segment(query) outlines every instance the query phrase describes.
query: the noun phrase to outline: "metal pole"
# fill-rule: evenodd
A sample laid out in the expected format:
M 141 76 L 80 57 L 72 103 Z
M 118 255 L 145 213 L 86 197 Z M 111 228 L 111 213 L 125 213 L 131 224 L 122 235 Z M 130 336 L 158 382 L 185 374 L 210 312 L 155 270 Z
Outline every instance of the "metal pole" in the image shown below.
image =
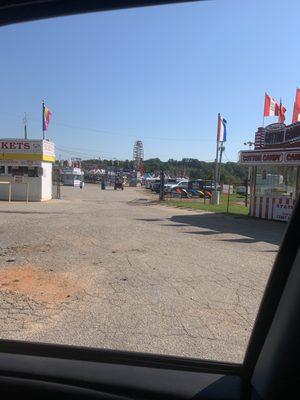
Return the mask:
M 220 117 L 220 113 L 218 113 L 217 133 L 217 140 L 216 151 L 215 168 L 215 189 L 217 189 L 218 174 L 218 170 L 219 154 L 219 139 L 218 135 L 219 133 Z
M 220 183 L 221 179 L 220 180 L 221 174 L 221 168 L 222 158 L 222 154 L 224 149 L 223 144 L 223 142 L 221 142 L 220 147 L 220 158 L 219 163 L 218 174 L 218 178 L 216 182 L 217 184 L 217 182 Z
M 27 118 L 26 113 L 25 111 L 23 120 L 24 124 L 24 139 L 26 140 L 28 139 L 27 134 Z
M 164 200 L 164 172 L 165 171 L 161 170 L 160 177 L 160 189 L 159 200 L 162 201 Z
M 229 184 L 228 190 L 227 205 L 227 214 L 229 211 L 229 205 L 230 195 L 230 191 L 231 185 Z
M 11 185 L 11 181 L 9 184 L 9 202 L 11 202 L 11 192 L 12 194 Z
M 28 203 L 29 197 L 29 184 L 27 181 L 26 186 L 26 203 Z
M 245 198 L 245 205 L 247 208 L 248 204 L 248 177 L 245 182 L 246 189 Z
M 45 109 L 44 99 L 42 102 L 42 124 L 43 140 L 45 139 L 44 121 L 44 107 Z

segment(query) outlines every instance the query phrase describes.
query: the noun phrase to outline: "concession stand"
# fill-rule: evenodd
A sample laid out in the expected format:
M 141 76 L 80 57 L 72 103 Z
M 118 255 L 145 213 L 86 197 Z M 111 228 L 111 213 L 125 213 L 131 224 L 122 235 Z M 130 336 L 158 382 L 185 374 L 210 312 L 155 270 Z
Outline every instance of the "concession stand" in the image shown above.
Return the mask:
M 250 216 L 271 220 L 288 221 L 300 192 L 300 122 L 289 125 L 281 123 L 275 123 L 258 129 L 255 135 L 255 141 L 254 150 L 240 151 L 239 162 L 243 165 L 248 166 L 250 171 Z
M 39 201 L 50 200 L 52 197 L 52 165 L 55 160 L 54 144 L 47 140 L 34 140 L 10 139 L 0 139 L 0 200 L 16 200 Z

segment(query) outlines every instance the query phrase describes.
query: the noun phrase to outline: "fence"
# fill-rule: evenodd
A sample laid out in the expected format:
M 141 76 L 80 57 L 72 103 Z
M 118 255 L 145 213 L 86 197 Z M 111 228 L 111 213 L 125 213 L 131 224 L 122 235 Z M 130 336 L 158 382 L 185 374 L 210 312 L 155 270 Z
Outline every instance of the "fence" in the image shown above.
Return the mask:
M 219 204 L 212 204 L 211 199 L 212 191 L 207 189 L 182 189 L 168 193 L 165 196 L 167 200 L 176 205 L 182 207 L 218 212 L 239 214 L 246 215 L 249 213 L 249 207 L 250 193 L 248 181 L 245 181 L 244 184 L 239 183 L 223 184 L 220 187 L 220 200 Z
M 11 182 L 7 181 L 3 181 L 1 182 L 0 183 L 0 184 L 4 185 L 8 185 L 8 201 L 11 202 Z
M 29 199 L 29 183 L 27 182 L 15 182 L 15 184 L 20 185 L 25 185 L 25 193 L 26 203 L 28 203 Z
M 27 182 L 18 182 L 2 181 L 0 184 L 4 185 L 8 185 L 8 202 L 10 202 L 13 200 L 13 196 L 12 183 L 15 185 L 25 185 L 25 200 L 27 204 L 29 200 L 29 183 Z M 18 200 L 20 200 L 19 198 Z
M 53 168 L 52 181 L 52 198 L 57 199 L 61 199 L 61 191 L 62 181 L 61 170 L 58 168 Z
M 222 185 L 221 199 L 224 205 L 226 203 L 226 212 L 229 213 L 231 212 L 243 214 L 248 214 L 249 212 L 250 188 L 247 180 L 242 186 L 240 182 L 234 184 Z

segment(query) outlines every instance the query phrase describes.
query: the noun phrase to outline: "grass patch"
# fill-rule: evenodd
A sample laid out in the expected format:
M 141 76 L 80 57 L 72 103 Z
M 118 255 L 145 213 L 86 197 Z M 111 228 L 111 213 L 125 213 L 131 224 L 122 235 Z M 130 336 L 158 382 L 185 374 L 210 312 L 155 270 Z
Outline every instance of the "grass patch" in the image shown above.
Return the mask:
M 172 206 L 189 209 L 197 210 L 201 210 L 219 213 L 227 213 L 227 195 L 221 195 L 220 200 L 220 205 L 213 205 L 209 204 L 209 199 L 204 205 L 203 199 L 172 199 L 166 200 L 166 204 Z M 239 196 L 234 195 L 230 197 L 229 214 L 242 215 L 247 216 L 249 212 L 249 207 L 246 207 L 243 202 L 244 198 Z

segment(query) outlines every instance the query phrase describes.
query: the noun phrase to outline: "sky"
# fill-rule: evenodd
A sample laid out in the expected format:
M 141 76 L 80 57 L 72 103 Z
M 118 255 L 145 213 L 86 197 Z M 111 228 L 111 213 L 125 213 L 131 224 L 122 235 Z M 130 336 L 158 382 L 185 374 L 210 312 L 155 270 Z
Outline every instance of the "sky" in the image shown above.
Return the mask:
M 215 156 L 217 121 L 217 113 L 221 113 L 227 120 L 227 141 L 225 147 L 224 161 L 237 161 L 239 150 L 245 148 L 244 142 L 254 139 L 255 129 L 262 124 L 265 91 L 283 103 L 287 109 L 287 124 L 291 121 L 296 87 L 300 85 L 300 58 L 298 32 L 300 5 L 299 0 L 253 0 L 248 2 L 237 0 L 214 0 L 201 2 L 140 8 L 57 18 L 1 27 L 0 44 L 1 51 L 0 138 L 23 137 L 23 115 L 27 113 L 29 138 L 36 139 L 42 137 L 41 104 L 43 98 L 52 112 L 52 120 L 46 136 L 56 144 L 56 157 L 61 158 L 79 157 L 86 158 L 132 159 L 133 144 L 136 139 L 143 140 L 145 159 L 157 157 L 163 160 L 189 158 L 195 158 L 205 161 L 213 161 Z M 275 118 L 266 118 L 265 124 L 276 122 Z

